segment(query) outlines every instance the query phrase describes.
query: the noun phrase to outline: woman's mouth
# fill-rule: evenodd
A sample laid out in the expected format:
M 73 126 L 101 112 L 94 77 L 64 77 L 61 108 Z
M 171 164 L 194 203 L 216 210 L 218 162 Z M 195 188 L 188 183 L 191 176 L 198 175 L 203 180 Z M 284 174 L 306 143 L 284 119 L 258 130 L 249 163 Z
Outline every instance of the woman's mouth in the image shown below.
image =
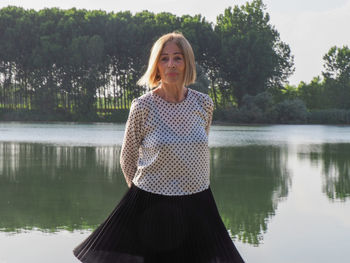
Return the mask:
M 170 72 L 169 71 L 168 76 L 176 76 L 179 74 L 176 72 Z

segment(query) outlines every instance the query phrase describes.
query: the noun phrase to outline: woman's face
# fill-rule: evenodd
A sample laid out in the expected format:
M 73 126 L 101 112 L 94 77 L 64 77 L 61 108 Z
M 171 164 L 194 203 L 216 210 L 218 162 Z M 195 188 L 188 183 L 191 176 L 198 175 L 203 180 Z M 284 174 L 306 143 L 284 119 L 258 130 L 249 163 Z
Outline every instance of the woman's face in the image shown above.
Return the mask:
M 173 42 L 169 42 L 165 44 L 165 45 L 162 51 L 161 55 L 157 64 L 158 72 L 160 76 L 163 85 L 182 85 L 183 83 L 185 68 L 185 63 L 183 54 L 178 46 Z

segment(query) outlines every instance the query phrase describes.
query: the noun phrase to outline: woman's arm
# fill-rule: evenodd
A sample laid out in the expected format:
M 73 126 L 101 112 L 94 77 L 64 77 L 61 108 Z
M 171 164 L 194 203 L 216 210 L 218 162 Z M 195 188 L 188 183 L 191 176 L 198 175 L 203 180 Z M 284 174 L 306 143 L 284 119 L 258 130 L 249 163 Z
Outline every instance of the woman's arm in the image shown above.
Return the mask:
M 129 187 L 131 187 L 133 178 L 134 178 L 137 168 L 137 164 L 139 156 L 139 148 L 142 140 L 143 112 L 138 99 L 134 99 L 132 102 L 125 130 L 123 142 L 121 150 L 120 161 L 121 168 L 123 172 L 126 181 Z

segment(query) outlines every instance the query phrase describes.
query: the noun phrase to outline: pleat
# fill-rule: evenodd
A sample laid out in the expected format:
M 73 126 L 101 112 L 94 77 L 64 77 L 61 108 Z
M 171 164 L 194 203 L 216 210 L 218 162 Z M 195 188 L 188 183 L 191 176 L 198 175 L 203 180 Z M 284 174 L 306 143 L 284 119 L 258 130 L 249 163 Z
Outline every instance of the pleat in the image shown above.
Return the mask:
M 106 220 L 79 245 L 73 250 L 74 254 L 82 263 L 113 263 L 117 262 L 150 263 L 228 263 L 244 262 L 233 243 L 221 219 L 210 189 L 195 194 L 178 196 L 168 196 L 151 193 L 132 185 Z

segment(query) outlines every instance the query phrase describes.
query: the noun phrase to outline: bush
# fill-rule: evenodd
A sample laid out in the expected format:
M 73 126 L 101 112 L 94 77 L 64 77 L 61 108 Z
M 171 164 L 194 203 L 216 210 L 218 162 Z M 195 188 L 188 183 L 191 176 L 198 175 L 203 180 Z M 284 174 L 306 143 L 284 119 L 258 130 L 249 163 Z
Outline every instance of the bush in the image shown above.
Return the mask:
M 291 100 L 285 100 L 279 103 L 275 106 L 273 111 L 272 114 L 272 118 L 276 123 L 287 124 L 306 123 L 308 118 L 308 112 L 306 107 L 303 101 L 299 99 L 293 99 Z
M 326 109 L 324 110 L 318 110 L 312 111 L 309 115 L 308 122 L 312 124 L 350 124 L 350 110 L 336 109 Z
M 308 118 L 308 112 L 304 103 L 304 102 L 298 99 L 285 100 L 275 105 L 273 103 L 273 96 L 266 91 L 255 96 L 250 96 L 248 95 L 244 96 L 241 108 L 231 107 L 214 111 L 214 120 L 227 121 L 233 123 L 280 123 L 284 124 L 295 123 L 306 123 Z
M 60 110 L 55 111 L 50 113 L 37 110 L 27 110 L 20 109 L 16 110 L 0 110 L 0 120 L 5 121 L 76 121 L 76 119 L 71 113 Z
M 235 107 L 228 107 L 224 109 L 218 109 L 214 111 L 213 119 L 216 120 L 227 121 L 233 123 L 271 123 L 271 114 L 273 107 L 273 99 L 271 94 L 267 92 L 263 92 L 255 96 L 245 95 L 242 101 L 242 107 L 239 108 Z
M 243 98 L 243 106 L 239 110 L 240 114 L 240 118 L 243 122 L 248 123 L 271 123 L 271 114 L 273 107 L 273 98 L 271 94 L 267 92 L 262 92 L 255 96 L 245 95 Z
M 127 120 L 129 113 L 129 109 L 121 109 L 114 111 L 110 114 L 103 116 L 102 119 L 107 122 L 125 123 Z
M 265 113 L 270 111 L 273 106 L 273 96 L 268 92 L 263 92 L 261 93 L 260 93 L 255 96 L 245 95 L 243 98 L 243 104 L 242 108 L 247 108 L 245 109 L 253 108 L 257 108 L 261 111 Z

